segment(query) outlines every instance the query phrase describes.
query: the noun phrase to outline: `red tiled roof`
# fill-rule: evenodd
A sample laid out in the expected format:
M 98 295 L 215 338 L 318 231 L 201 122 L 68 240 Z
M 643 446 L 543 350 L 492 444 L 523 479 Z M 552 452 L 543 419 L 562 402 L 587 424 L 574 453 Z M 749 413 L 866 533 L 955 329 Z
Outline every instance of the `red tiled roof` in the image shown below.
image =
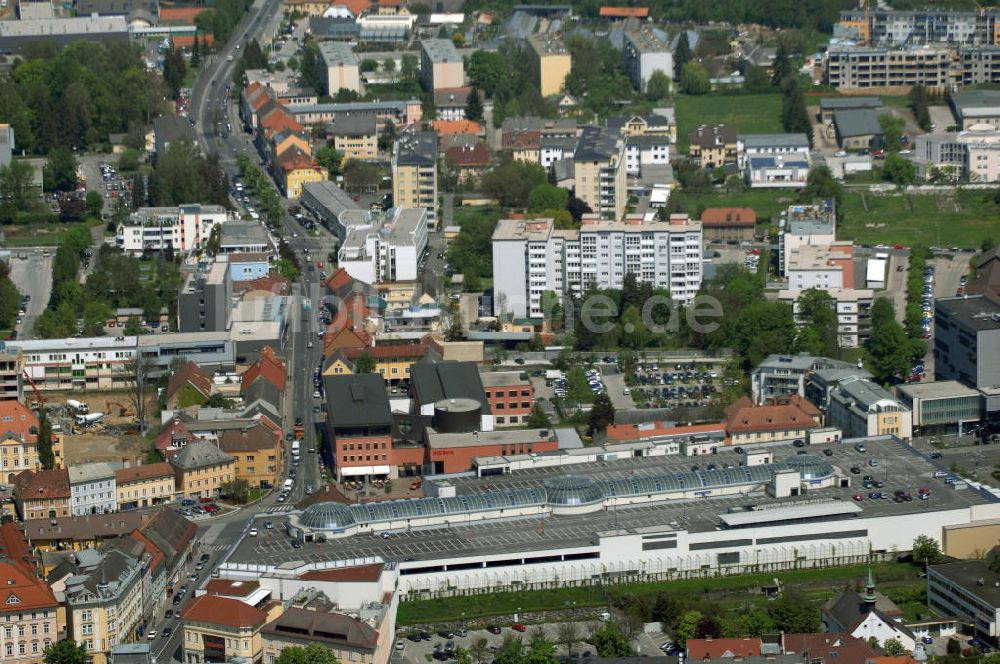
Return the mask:
M 646 18 L 649 14 L 649 7 L 620 7 L 602 6 L 599 11 L 600 17 L 623 18 L 635 17 L 638 18 Z
M 18 524 L 12 521 L 0 525 L 0 554 L 13 562 L 22 566 L 34 576 L 34 568 L 31 561 L 31 548 Z
M 180 389 L 189 384 L 193 387 L 206 398 L 210 395 L 212 386 L 212 378 L 198 365 L 190 360 L 186 365 L 172 375 L 169 380 L 166 393 L 166 399 L 170 400 Z
M 301 580 L 316 581 L 351 582 L 374 582 L 379 579 L 383 569 L 383 565 L 379 564 L 371 564 L 362 566 L 324 570 L 310 571 L 303 574 L 299 577 Z
M 482 143 L 477 143 L 476 145 L 468 149 L 458 146 L 449 148 L 446 152 L 446 162 L 451 165 L 459 167 L 484 167 L 489 165 L 490 161 L 490 154 L 488 148 Z
M 237 599 L 207 594 L 192 599 L 183 608 L 181 612 L 181 620 L 186 621 L 222 625 L 233 628 L 259 627 L 266 622 L 266 613 Z
M 541 131 L 521 131 L 513 133 L 504 133 L 502 137 L 502 149 L 539 149 L 541 140 Z
M 224 431 L 220 440 L 219 448 L 226 452 L 241 452 L 267 450 L 274 450 L 280 442 L 281 438 L 274 431 L 263 425 L 257 425 L 240 430 L 233 429 Z
M 120 486 L 124 483 L 142 481 L 150 479 L 165 477 L 173 477 L 173 470 L 171 465 L 166 462 L 160 462 L 120 469 L 115 471 L 116 484 Z
M 0 438 L 4 438 L 8 432 L 24 442 L 32 443 L 36 442 L 39 423 L 37 416 L 24 404 L 15 400 L 0 401 Z
M 740 658 L 761 656 L 761 638 L 722 638 L 716 639 L 708 638 L 706 639 L 688 639 L 686 643 L 687 659 L 694 660 L 728 658 Z
M 47 470 L 25 470 L 13 476 L 11 480 L 22 500 L 30 500 L 60 498 L 69 498 L 71 494 L 67 468 Z
M 735 402 L 725 410 L 727 417 L 727 431 L 731 434 L 758 431 L 770 431 L 792 429 L 808 429 L 818 426 L 814 419 L 820 412 L 809 402 L 794 395 L 794 399 L 786 398 L 757 407 L 745 396 Z
M 175 418 L 170 421 L 158 434 L 155 443 L 156 449 L 160 451 L 164 451 L 174 447 L 173 440 L 176 438 L 186 440 L 185 444 L 192 442 L 195 438 L 187 426 L 182 420 Z
M 24 611 L 51 608 L 55 608 L 59 605 L 50 587 L 43 581 L 37 578 L 32 571 L 12 561 L 0 561 L 0 603 L 5 607 L 16 605 L 18 611 Z
M 234 293 L 239 294 L 249 291 L 266 291 L 276 294 L 288 294 L 290 290 L 290 283 L 288 279 L 275 273 L 269 273 L 268 275 L 251 280 L 234 282 L 233 287 Z
M 355 16 L 359 16 L 364 11 L 370 8 L 372 4 L 370 0 L 337 0 L 336 4 L 344 4 Z
M 878 652 L 873 649 L 862 639 L 844 633 L 804 633 L 800 634 L 784 634 L 782 640 L 785 654 L 808 653 L 811 661 L 835 662 L 839 664 L 864 664 L 870 659 L 878 656 Z
M 343 267 L 339 268 L 324 282 L 327 289 L 334 291 L 338 290 L 344 286 L 351 284 L 355 280 Z
M 731 208 L 708 208 L 703 211 L 701 215 L 701 220 L 702 224 L 721 225 L 746 225 L 753 226 L 756 222 L 756 214 L 754 210 L 750 208 L 744 208 L 735 207 Z
M 647 437 L 721 432 L 725 433 L 725 422 L 682 426 L 665 426 L 663 422 L 657 421 L 652 423 L 652 427 L 640 429 L 640 424 L 630 424 L 608 425 L 607 430 L 607 437 L 616 441 L 637 441 Z
M 307 169 L 319 169 L 320 165 L 313 157 L 302 150 L 296 144 L 287 149 L 278 157 L 283 170 L 287 172 L 296 170 Z
M 434 131 L 440 134 L 470 134 L 479 135 L 483 133 L 482 125 L 470 120 L 456 120 L 452 121 L 446 120 L 436 120 L 432 122 L 432 127 Z
M 258 378 L 264 378 L 273 384 L 279 391 L 283 391 L 287 378 L 287 370 L 285 364 L 278 359 L 271 347 L 267 345 L 262 348 L 259 359 L 241 375 L 241 391 L 245 392 L 248 387 Z

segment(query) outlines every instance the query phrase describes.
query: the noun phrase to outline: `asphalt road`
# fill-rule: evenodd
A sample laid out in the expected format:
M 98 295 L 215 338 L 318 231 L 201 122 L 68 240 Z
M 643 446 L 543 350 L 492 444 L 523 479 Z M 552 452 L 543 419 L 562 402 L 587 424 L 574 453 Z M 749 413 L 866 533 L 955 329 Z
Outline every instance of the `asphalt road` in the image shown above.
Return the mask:
M 21 324 L 16 327 L 19 337 L 30 336 L 35 320 L 45 309 L 48 303 L 52 286 L 52 263 L 54 252 L 53 248 L 25 248 L 11 251 L 14 258 L 10 261 L 11 279 L 23 295 L 30 295 L 31 299 Z M 16 258 L 23 255 L 27 258 Z

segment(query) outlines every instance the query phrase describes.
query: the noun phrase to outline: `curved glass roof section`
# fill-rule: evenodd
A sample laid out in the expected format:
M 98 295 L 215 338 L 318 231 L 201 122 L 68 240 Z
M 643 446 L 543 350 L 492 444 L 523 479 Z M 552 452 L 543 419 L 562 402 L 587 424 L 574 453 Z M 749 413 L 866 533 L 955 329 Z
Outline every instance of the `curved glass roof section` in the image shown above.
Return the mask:
M 555 477 L 546 481 L 544 486 L 548 505 L 584 505 L 602 502 L 605 497 L 604 491 L 593 479 L 586 477 L 569 475 Z
M 737 467 L 601 480 L 580 476 L 566 475 L 549 478 L 542 487 L 501 490 L 448 497 L 433 497 L 376 502 L 362 505 L 347 505 L 336 503 L 318 503 L 307 508 L 299 519 L 303 526 L 316 529 L 338 530 L 357 524 L 388 523 L 412 519 L 552 505 L 586 505 L 617 498 L 650 497 L 684 491 L 701 491 L 770 482 L 774 471 L 790 469 L 798 471 L 804 481 L 828 478 L 834 474 L 832 466 L 821 457 L 811 454 L 793 456 L 775 464 Z

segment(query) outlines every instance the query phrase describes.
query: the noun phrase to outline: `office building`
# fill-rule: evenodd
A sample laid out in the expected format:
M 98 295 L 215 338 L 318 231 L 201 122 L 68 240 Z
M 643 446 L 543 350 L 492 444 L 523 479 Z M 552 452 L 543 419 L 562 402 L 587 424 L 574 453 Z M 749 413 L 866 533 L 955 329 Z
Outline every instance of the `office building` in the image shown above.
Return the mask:
M 970 425 L 981 421 L 983 417 L 983 397 L 980 392 L 954 380 L 925 383 L 911 383 L 898 385 L 894 388 L 899 400 L 912 411 L 913 428 L 915 434 L 925 433 L 942 434 L 962 433 L 968 429 Z
M 430 91 L 446 89 L 460 88 L 465 85 L 463 59 L 451 39 L 423 39 L 421 43 L 421 78 L 425 88 Z
M 524 425 L 527 421 L 534 409 L 535 402 L 532 382 L 526 372 L 512 371 L 496 371 L 494 372 L 481 372 L 482 383 L 494 417 L 494 422 L 497 427 Z
M 411 281 L 419 279 L 418 267 L 427 245 L 427 211 L 421 208 L 401 208 L 397 207 L 384 212 L 368 212 L 372 225 L 354 227 L 347 235 L 338 252 L 338 265 L 347 271 L 350 276 L 368 284 L 397 281 Z
M 1000 129 L 1000 91 L 994 90 L 961 90 L 952 94 L 949 99 L 949 104 L 961 130 L 967 130 L 984 125 L 989 125 L 996 129 Z
M 230 266 L 228 261 L 218 260 L 208 265 L 206 269 L 200 269 L 187 275 L 178 295 L 178 331 L 182 333 L 206 331 L 218 332 L 228 329 L 233 301 L 232 283 L 228 276 Z
M 663 32 L 649 25 L 645 25 L 638 27 L 624 30 L 624 68 L 634 87 L 644 93 L 651 76 L 658 71 L 670 78 L 673 78 L 674 66 L 672 52 Z
M 984 124 L 959 132 L 923 134 L 916 136 L 913 149 L 914 159 L 926 176 L 932 167 L 947 173 L 951 179 L 960 179 L 975 183 L 997 182 L 1000 178 L 1000 129 Z
M 331 97 L 336 95 L 340 89 L 346 89 L 361 94 L 360 61 L 349 43 L 338 41 L 320 41 L 318 44 L 320 57 L 326 72 L 326 94 Z
M 858 375 L 869 378 L 871 374 L 853 364 L 822 357 L 801 353 L 797 355 L 785 355 L 779 354 L 768 356 L 751 372 L 751 395 L 754 403 L 761 404 L 773 398 L 794 394 L 800 397 L 807 397 L 807 382 L 814 373 L 822 371 L 834 371 L 843 372 L 844 377 Z
M 912 436 L 912 411 L 898 399 L 880 386 L 865 378 L 853 377 L 841 380 L 830 392 L 826 424 L 840 429 L 845 439 L 890 435 L 903 440 L 909 440 Z
M 68 467 L 72 512 L 74 516 L 90 514 L 102 514 L 116 511 L 118 505 L 117 500 L 115 471 L 110 464 L 103 462 L 82 464 L 73 464 Z
M 422 208 L 426 211 L 429 230 L 435 229 L 437 224 L 436 215 L 438 186 L 437 175 L 437 163 L 438 141 L 435 132 L 406 130 L 395 143 L 391 163 L 393 179 L 393 204 L 400 208 Z
M 837 45 L 829 49 L 824 60 L 824 84 L 840 89 L 854 89 L 923 86 L 936 89 L 943 89 L 951 83 L 952 50 L 945 45 L 933 45 L 902 49 Z
M 982 388 L 1000 385 L 1000 305 L 989 295 L 972 295 L 967 297 L 936 298 L 934 302 L 935 309 L 934 340 L 935 375 L 938 380 L 957 380 L 971 387 Z
M 62 48 L 73 42 L 88 41 L 103 43 L 117 41 L 126 42 L 129 38 L 129 29 L 125 16 L 84 16 L 80 17 L 26 19 L 20 20 L 6 20 L 0 23 L 0 53 L 11 54 L 19 53 L 33 43 L 44 41 L 48 44 Z
M 577 144 L 573 157 L 574 180 L 576 196 L 585 202 L 597 214 L 612 221 L 620 221 L 623 215 L 627 201 L 627 171 L 626 142 L 620 135 L 598 127 L 584 127 Z
M 393 452 L 392 435 L 393 420 L 383 378 L 376 374 L 357 374 L 344 376 L 330 376 L 325 378 L 328 439 L 329 447 L 323 451 L 329 455 L 328 462 L 340 481 L 345 477 L 389 476 L 394 466 L 404 465 L 404 460 L 389 459 Z M 422 461 L 423 453 L 421 449 L 409 463 L 418 466 Z
M 378 142 L 377 121 L 374 116 L 365 115 L 361 116 L 342 116 L 329 130 L 329 134 L 333 136 L 334 148 L 346 159 L 375 160 L 378 155 Z
M 702 233 L 700 223 L 689 219 L 684 215 L 673 215 L 668 222 L 649 222 L 630 218 L 622 222 L 607 222 L 585 218 L 579 230 L 567 231 L 555 230 L 553 220 L 500 220 L 493 236 L 494 282 L 494 315 L 511 314 L 517 317 L 542 318 L 541 302 L 543 292 L 552 291 L 561 296 L 577 295 L 591 288 L 621 288 L 626 273 L 631 272 L 640 280 L 668 290 L 675 301 L 689 302 L 700 288 L 702 276 Z
M 1000 635 L 1000 575 L 984 560 L 964 560 L 956 562 L 929 566 L 927 570 L 927 605 L 939 615 L 956 617 L 963 623 L 971 626 L 974 636 L 993 641 Z
M 559 94 L 562 90 L 566 76 L 570 73 L 572 60 L 568 49 L 558 34 L 533 34 L 528 39 L 528 44 L 533 58 L 532 62 L 533 72 L 538 83 L 541 95 L 546 97 Z
M 116 245 L 125 252 L 134 255 L 140 255 L 148 251 L 163 251 L 168 249 L 183 252 L 204 248 L 214 228 L 225 223 L 229 215 L 223 206 L 192 204 L 174 207 L 142 208 L 131 214 L 126 222 L 121 223 L 118 227 L 116 235 Z

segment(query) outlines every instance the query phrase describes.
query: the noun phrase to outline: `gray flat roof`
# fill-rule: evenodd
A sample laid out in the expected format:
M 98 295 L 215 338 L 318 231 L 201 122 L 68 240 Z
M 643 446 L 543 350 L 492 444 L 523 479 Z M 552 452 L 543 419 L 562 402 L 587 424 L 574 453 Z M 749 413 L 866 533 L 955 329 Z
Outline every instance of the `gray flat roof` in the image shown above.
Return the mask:
M 435 64 L 451 62 L 462 62 L 462 58 L 454 44 L 450 39 L 429 39 L 421 41 L 421 45 L 423 50 L 434 65 Z
M 980 117 L 994 115 L 1000 115 L 1000 90 L 962 90 L 952 95 L 951 102 L 957 113 L 963 117 Z
M 809 144 L 808 139 L 804 133 L 786 133 L 784 134 L 750 134 L 742 135 L 738 137 L 744 144 L 748 148 L 768 148 L 772 147 L 791 148 L 809 148 Z
M 451 448 L 474 447 L 485 445 L 496 445 L 516 443 L 525 443 L 556 439 L 554 429 L 525 429 L 501 429 L 488 432 L 479 432 L 475 435 L 468 433 L 440 433 L 429 427 L 425 431 L 428 447 L 433 448 Z M 543 437 L 542 432 L 546 433 Z
M 930 576 L 938 575 L 961 588 L 967 593 L 988 603 L 992 607 L 1000 606 L 1000 574 L 991 570 L 984 560 L 968 560 L 964 561 L 932 566 L 929 568 Z
M 359 60 L 349 43 L 337 41 L 320 41 L 318 47 L 324 63 L 327 67 L 340 66 L 358 66 Z
M 975 295 L 965 297 L 935 298 L 935 311 L 943 313 L 949 317 L 960 320 L 977 331 L 1000 329 L 1000 304 L 982 295 Z
M 531 384 L 526 371 L 487 371 L 479 373 L 484 387 L 494 387 L 503 386 L 522 385 L 526 386 Z
M 834 111 L 833 120 L 838 134 L 842 137 L 849 137 L 881 135 L 882 131 L 877 112 L 869 108 Z
M 334 217 L 338 217 L 343 212 L 349 210 L 362 210 L 360 204 L 354 201 L 352 196 L 343 191 L 334 181 L 324 181 L 307 183 L 303 187 L 303 198 L 310 197 L 329 214 Z
M 355 374 L 342 376 L 329 376 L 325 378 L 325 390 L 330 427 L 379 426 L 392 426 L 392 417 L 384 380 L 379 374 Z
M 819 106 L 823 110 L 830 110 L 868 108 L 877 108 L 883 106 L 880 97 L 866 96 L 861 96 L 857 97 L 849 96 L 844 97 L 821 97 Z
M 904 393 L 912 398 L 921 399 L 936 399 L 973 396 L 978 397 L 980 392 L 954 380 L 917 383 L 901 384 L 896 387 L 897 392 Z

